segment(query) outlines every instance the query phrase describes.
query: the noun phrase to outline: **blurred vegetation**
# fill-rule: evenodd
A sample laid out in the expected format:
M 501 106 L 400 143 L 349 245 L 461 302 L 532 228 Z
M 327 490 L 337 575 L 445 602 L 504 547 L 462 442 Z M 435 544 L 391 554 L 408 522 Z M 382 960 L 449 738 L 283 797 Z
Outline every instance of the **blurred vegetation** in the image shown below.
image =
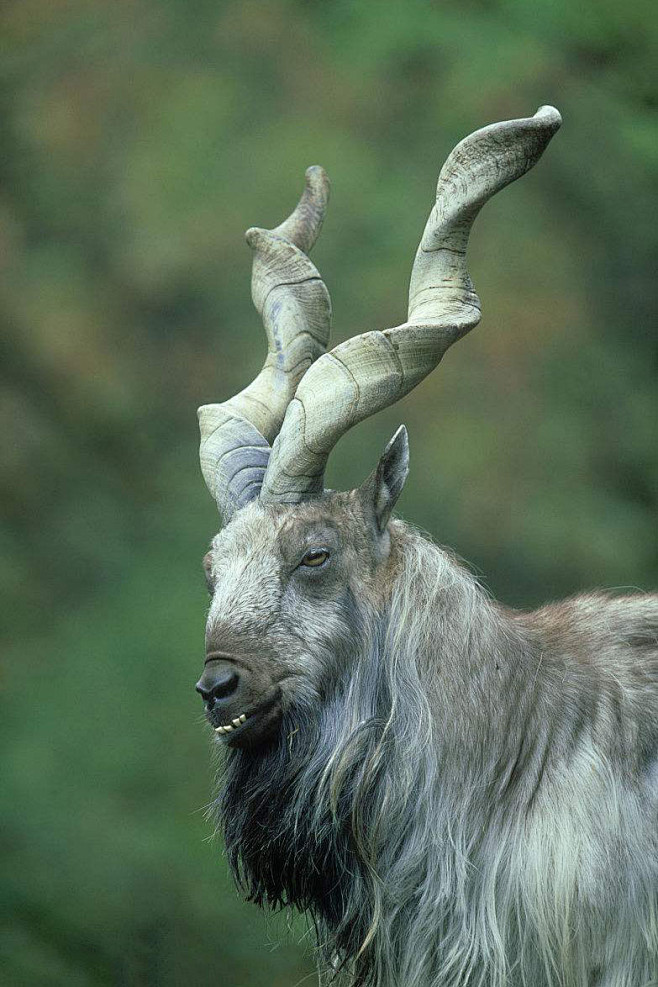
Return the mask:
M 2 981 L 12 985 L 293 985 L 313 970 L 300 925 L 290 933 L 239 901 L 202 811 L 213 786 L 208 743 L 193 685 L 201 666 L 205 598 L 199 560 L 218 520 L 198 471 L 195 408 L 239 390 L 259 369 L 265 346 L 249 294 L 250 254 L 241 237 L 246 226 L 275 226 L 294 206 L 307 164 L 321 162 L 333 178 L 333 202 L 315 258 L 334 296 L 335 341 L 360 330 L 397 324 L 405 315 L 408 272 L 431 201 L 439 165 L 458 138 L 487 122 L 530 114 L 543 102 L 557 104 L 565 124 L 537 169 L 490 204 L 475 227 L 471 269 L 483 303 L 483 322 L 415 393 L 346 437 L 332 459 L 329 482 L 340 487 L 358 483 L 399 421 L 411 430 L 412 472 L 400 512 L 469 559 L 493 592 L 519 607 L 591 586 L 655 587 L 658 466 L 656 447 L 655 221 L 649 196 L 658 172 L 655 56 L 658 24 L 648 0 L 534 3 L 529 0 L 399 0 L 385 3 L 191 0 L 8 0 L 0 12 L 2 150 L 0 172 L 2 492 L 3 741 L 6 758 L 0 808 L 3 833 Z

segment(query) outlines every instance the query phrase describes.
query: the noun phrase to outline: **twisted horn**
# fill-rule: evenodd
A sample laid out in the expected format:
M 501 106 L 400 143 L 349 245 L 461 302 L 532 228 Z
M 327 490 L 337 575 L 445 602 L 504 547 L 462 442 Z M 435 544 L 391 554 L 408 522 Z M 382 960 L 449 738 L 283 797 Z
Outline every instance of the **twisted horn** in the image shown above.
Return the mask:
M 203 405 L 198 411 L 201 435 L 200 452 L 201 468 L 208 488 L 217 502 L 225 524 L 236 510 L 258 495 L 270 453 L 270 444 L 278 433 L 287 408 L 304 373 L 326 349 L 329 337 L 331 312 L 328 292 L 316 268 L 306 255 L 315 243 L 320 231 L 329 194 L 329 181 L 322 167 L 315 166 L 307 169 L 305 189 L 293 213 L 273 231 L 251 228 L 246 233 L 247 241 L 254 253 L 252 272 L 252 299 L 262 318 L 268 341 L 268 352 L 263 368 L 251 384 L 225 403 Z
M 530 169 L 538 160 L 562 121 L 557 109 L 543 105 L 533 117 L 498 123 L 478 130 L 460 142 L 450 154 L 438 178 L 436 199 L 415 258 L 410 283 L 408 320 L 402 325 L 382 331 L 369 331 L 345 341 L 320 358 L 304 375 L 288 408 L 280 434 L 274 444 L 262 486 L 261 499 L 267 502 L 296 502 L 322 494 L 326 460 L 337 441 L 348 429 L 407 394 L 438 364 L 448 347 L 480 322 L 480 304 L 466 268 L 465 253 L 471 226 L 485 201 Z

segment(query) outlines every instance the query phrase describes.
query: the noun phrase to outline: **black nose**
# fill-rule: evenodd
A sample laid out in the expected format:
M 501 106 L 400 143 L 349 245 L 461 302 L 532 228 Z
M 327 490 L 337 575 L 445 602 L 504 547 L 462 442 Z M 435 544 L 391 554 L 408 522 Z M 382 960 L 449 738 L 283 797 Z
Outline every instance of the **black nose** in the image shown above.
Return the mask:
M 209 665 L 196 685 L 196 690 L 207 704 L 214 705 L 215 701 L 229 697 L 236 691 L 240 680 L 239 674 L 233 667 Z

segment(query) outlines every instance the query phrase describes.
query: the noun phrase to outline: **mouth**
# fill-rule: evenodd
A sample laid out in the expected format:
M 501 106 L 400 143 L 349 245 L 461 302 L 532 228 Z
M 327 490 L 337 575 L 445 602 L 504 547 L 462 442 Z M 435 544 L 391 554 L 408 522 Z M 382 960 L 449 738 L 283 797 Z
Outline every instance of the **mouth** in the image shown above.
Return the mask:
M 280 692 L 277 688 L 275 693 L 264 702 L 250 709 L 246 708 L 229 719 L 225 712 L 208 712 L 208 719 L 218 739 L 228 746 L 257 746 L 271 734 L 281 718 Z
M 214 727 L 215 733 L 222 735 L 230 733 L 234 730 L 239 729 L 247 720 L 249 718 L 247 714 L 243 713 L 238 717 L 233 719 L 230 724 L 221 725 Z

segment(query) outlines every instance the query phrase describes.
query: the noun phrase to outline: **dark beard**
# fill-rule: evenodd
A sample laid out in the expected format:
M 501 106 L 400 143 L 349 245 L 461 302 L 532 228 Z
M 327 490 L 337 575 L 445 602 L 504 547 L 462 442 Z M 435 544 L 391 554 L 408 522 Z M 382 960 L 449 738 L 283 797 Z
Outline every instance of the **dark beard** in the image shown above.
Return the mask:
M 371 812 L 384 771 L 387 744 L 381 740 L 390 705 L 390 694 L 376 656 L 360 664 L 359 725 L 346 736 L 339 726 L 347 721 L 348 703 L 354 703 L 354 690 L 338 686 L 333 695 L 313 709 L 299 709 L 285 715 L 278 736 L 265 748 L 256 752 L 243 749 L 228 751 L 222 790 L 212 810 L 224 833 L 228 859 L 236 881 L 248 899 L 264 907 L 277 908 L 292 906 L 308 914 L 315 926 L 321 951 L 327 951 L 326 960 L 352 961 L 357 956 L 370 927 L 372 907 L 373 851 Z M 359 957 L 354 984 L 368 984 L 367 952 Z M 329 760 L 339 752 L 340 780 L 335 786 L 333 775 L 322 781 Z

